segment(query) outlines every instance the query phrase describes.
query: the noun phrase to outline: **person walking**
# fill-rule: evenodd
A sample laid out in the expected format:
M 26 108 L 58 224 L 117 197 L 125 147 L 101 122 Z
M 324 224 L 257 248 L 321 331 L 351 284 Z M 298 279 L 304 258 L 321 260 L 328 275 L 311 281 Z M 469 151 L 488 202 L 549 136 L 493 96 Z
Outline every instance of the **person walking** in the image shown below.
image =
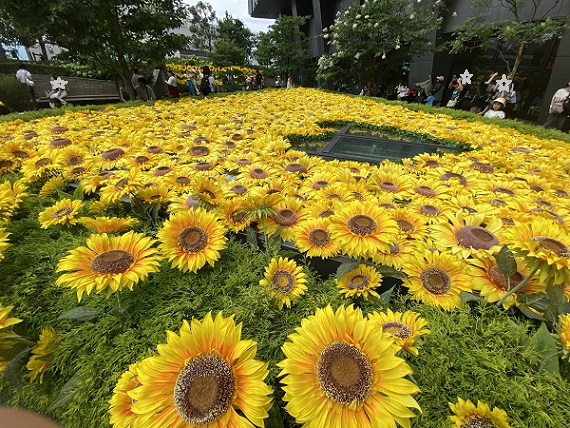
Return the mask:
M 569 113 L 565 108 L 565 102 L 568 106 L 570 95 L 570 82 L 568 82 L 565 87 L 561 88 L 557 90 L 552 99 L 550 105 L 549 111 L 549 115 L 547 119 L 544 124 L 544 127 L 547 128 L 554 127 L 559 130 L 562 130 Z

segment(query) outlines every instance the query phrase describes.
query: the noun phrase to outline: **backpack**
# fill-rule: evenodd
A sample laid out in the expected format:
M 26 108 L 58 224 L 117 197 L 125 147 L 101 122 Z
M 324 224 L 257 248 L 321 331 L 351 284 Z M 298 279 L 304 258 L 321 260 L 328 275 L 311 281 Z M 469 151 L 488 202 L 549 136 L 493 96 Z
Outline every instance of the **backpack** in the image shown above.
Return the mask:
M 206 96 L 212 92 L 209 82 L 209 76 L 205 75 L 204 75 L 201 80 L 199 88 L 200 93 L 205 96 Z

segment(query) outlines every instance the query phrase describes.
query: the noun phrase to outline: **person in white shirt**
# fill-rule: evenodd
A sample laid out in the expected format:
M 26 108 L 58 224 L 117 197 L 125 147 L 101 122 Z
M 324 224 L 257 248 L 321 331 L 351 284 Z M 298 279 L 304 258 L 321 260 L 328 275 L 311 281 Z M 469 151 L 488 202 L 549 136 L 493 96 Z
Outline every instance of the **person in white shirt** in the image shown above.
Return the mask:
M 563 109 L 563 104 L 570 96 L 570 82 L 568 82 L 564 88 L 557 90 L 552 99 L 549 110 L 549 115 L 547 119 L 544 124 L 545 128 L 554 127 L 557 129 L 562 130 L 563 127 L 569 113 Z
M 34 89 L 34 84 L 31 73 L 26 69 L 24 64 L 19 64 L 18 69 L 16 73 L 16 77 L 19 82 L 27 86 L 32 100 L 34 104 L 35 108 L 37 108 L 36 99 Z
M 171 98 L 179 98 L 179 92 L 177 86 L 177 81 L 173 71 L 168 70 L 167 73 L 168 79 L 164 81 L 167 85 L 169 94 Z
M 489 118 L 504 119 L 505 117 L 505 112 L 501 110 L 504 108 L 506 104 L 506 100 L 504 98 L 500 97 L 492 101 L 492 108 L 487 111 L 484 115 L 484 117 Z

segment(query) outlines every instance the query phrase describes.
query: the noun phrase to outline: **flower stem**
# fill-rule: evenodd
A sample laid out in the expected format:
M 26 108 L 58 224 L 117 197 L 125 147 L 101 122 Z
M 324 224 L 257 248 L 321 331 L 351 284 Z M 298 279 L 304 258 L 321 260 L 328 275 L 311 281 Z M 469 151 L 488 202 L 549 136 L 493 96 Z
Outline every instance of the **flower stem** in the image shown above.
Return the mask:
M 510 296 L 525 286 L 538 270 L 540 268 L 536 267 L 529 273 L 529 275 L 513 288 L 506 293 L 497 303 L 496 305 L 500 307 Z

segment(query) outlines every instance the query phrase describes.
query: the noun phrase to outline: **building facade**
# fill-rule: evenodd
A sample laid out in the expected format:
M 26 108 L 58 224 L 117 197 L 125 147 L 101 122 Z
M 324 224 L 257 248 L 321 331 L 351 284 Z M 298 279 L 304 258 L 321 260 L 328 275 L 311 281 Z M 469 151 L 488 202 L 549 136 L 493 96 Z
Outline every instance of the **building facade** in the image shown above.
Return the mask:
M 553 37 L 541 44 L 528 46 L 519 69 L 518 75 L 524 77 L 515 87 L 520 97 L 525 98 L 525 103 L 522 107 L 522 117 L 542 123 L 548 114 L 548 109 L 552 95 L 570 80 L 570 31 L 560 37 Z M 303 30 L 311 39 L 312 54 L 317 58 L 329 50 L 324 38 L 314 36 L 322 35 L 322 29 L 333 24 L 336 13 L 351 4 L 360 0 L 248 0 L 249 14 L 253 17 L 277 19 L 282 16 L 311 16 Z M 466 69 L 473 70 L 477 69 L 496 70 L 500 73 L 507 73 L 504 60 L 514 62 L 514 53 L 500 55 L 496 49 L 452 55 L 442 52 L 433 52 L 417 57 L 410 63 L 408 78 L 410 84 L 426 80 L 429 74 L 444 75 L 447 79 L 454 74 L 458 75 Z M 493 0 L 490 7 L 473 7 L 472 0 L 447 0 L 447 11 L 443 16 L 442 27 L 430 35 L 434 47 L 450 39 L 453 28 L 468 17 L 483 14 L 489 22 L 509 20 L 509 13 L 501 4 L 501 0 Z M 535 16 L 541 16 L 547 13 L 551 17 L 570 16 L 570 0 L 541 0 L 540 7 Z M 527 2 L 526 7 L 519 11 L 519 17 L 531 17 L 533 2 Z

